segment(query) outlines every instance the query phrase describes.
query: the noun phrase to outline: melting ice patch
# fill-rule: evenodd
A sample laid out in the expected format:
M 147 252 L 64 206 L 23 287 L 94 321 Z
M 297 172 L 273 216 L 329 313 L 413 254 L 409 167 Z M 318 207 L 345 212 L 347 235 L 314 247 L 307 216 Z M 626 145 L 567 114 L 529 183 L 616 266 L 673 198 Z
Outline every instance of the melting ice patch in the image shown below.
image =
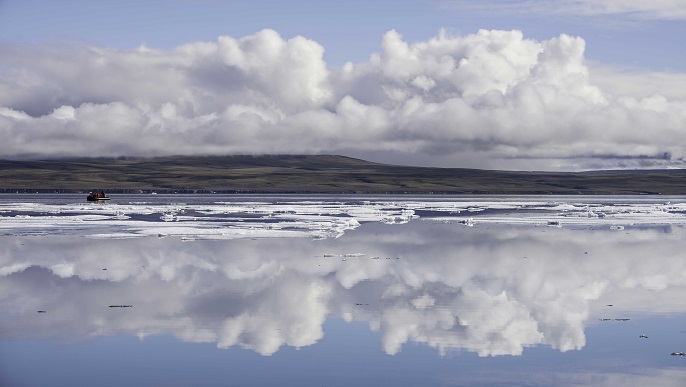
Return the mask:
M 426 219 L 472 226 L 484 223 L 567 226 L 572 225 L 594 225 L 617 229 L 629 225 L 654 224 L 686 224 L 686 199 L 667 201 L 640 198 L 619 200 L 590 198 L 584 201 L 574 198 L 553 197 L 533 200 L 514 198 L 457 199 L 444 201 L 426 200 L 376 200 L 354 201 L 323 200 L 245 201 L 226 201 L 188 204 L 184 203 L 157 204 L 153 201 L 98 204 L 0 203 L 0 232 L 11 235 L 41 235 L 58 234 L 81 235 L 99 238 L 125 238 L 149 236 L 178 236 L 188 239 L 217 239 L 291 237 L 325 238 L 338 237 L 366 222 L 379 222 L 387 224 L 403 224 L 416 219 Z

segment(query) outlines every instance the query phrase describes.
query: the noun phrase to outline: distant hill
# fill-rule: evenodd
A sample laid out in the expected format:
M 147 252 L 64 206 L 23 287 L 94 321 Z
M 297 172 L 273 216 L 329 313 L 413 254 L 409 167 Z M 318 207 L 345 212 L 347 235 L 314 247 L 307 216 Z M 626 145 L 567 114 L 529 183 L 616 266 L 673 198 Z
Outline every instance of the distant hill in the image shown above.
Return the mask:
M 686 170 L 647 170 L 601 171 L 570 173 L 502 171 L 472 169 L 416 167 L 381 164 L 342 156 L 324 155 L 267 155 L 263 156 L 186 156 L 151 158 L 108 158 L 19 161 L 0 160 L 0 192 L 86 192 L 97 189 L 112 193 L 130 193 L 144 191 L 198 193 L 208 192 L 231 193 L 437 193 L 464 194 L 686 194 Z

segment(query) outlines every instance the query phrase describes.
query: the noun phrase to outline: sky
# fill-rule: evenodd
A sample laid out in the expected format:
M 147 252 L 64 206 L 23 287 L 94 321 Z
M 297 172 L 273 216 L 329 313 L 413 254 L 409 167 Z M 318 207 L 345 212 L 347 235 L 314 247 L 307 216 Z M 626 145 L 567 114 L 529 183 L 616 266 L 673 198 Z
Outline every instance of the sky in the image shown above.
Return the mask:
M 574 171 L 592 169 L 685 168 L 686 164 L 686 52 L 686 0 L 594 0 L 493 0 L 321 1 L 123 0 L 118 2 L 74 0 L 0 0 L 0 158 L 25 159 L 83 156 L 154 156 L 188 154 L 338 154 L 397 164 L 497 169 Z

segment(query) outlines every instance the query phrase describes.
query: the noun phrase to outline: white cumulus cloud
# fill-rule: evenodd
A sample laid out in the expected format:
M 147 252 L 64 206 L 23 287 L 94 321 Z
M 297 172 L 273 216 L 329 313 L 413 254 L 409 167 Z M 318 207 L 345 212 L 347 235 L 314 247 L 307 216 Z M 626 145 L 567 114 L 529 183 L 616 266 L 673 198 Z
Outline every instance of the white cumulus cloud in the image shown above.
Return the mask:
M 683 93 L 683 73 L 627 73 L 607 67 L 589 65 L 584 58 L 585 40 L 564 34 L 545 41 L 527 39 L 521 31 L 482 30 L 465 36 L 454 36 L 444 31 L 425 41 L 409 43 L 394 29 L 382 35 L 380 51 L 371 55 L 369 61 L 330 68 L 323 59 L 324 47 L 302 36 L 286 39 L 271 29 L 240 38 L 223 36 L 212 42 L 192 42 L 167 51 L 141 47 L 131 51 L 79 45 L 25 47 L 13 45 L 0 46 L 5 65 L 0 70 L 0 132 L 5 140 L 0 146 L 0 158 L 75 156 L 150 156 L 180 154 L 329 153 L 374 157 L 394 162 L 415 158 L 434 164 L 460 166 L 468 156 L 472 167 L 571 169 L 594 167 L 682 167 L 685 162 L 686 98 Z M 641 78 L 659 80 L 658 86 Z

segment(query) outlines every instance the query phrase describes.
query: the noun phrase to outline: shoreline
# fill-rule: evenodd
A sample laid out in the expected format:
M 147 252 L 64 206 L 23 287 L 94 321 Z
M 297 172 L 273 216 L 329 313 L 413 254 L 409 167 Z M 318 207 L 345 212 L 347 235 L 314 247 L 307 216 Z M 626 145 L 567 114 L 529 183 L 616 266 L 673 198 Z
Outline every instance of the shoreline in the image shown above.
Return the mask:
M 413 195 L 430 196 L 557 196 L 679 196 L 686 196 L 686 193 L 673 193 L 665 194 L 658 192 L 633 192 L 613 193 L 601 192 L 597 193 L 591 192 L 564 192 L 518 191 L 514 192 L 504 191 L 435 191 L 428 192 L 422 191 L 388 191 L 384 192 L 370 191 L 274 191 L 252 190 L 215 190 L 193 189 L 163 190 L 152 189 L 114 189 L 105 191 L 107 195 L 153 195 L 157 194 L 164 195 L 305 195 L 368 195 L 409 196 Z M 4 195 L 21 194 L 19 195 L 46 194 L 69 195 L 87 195 L 92 190 L 55 189 L 47 188 L 31 188 L 27 189 L 0 189 L 0 194 Z

